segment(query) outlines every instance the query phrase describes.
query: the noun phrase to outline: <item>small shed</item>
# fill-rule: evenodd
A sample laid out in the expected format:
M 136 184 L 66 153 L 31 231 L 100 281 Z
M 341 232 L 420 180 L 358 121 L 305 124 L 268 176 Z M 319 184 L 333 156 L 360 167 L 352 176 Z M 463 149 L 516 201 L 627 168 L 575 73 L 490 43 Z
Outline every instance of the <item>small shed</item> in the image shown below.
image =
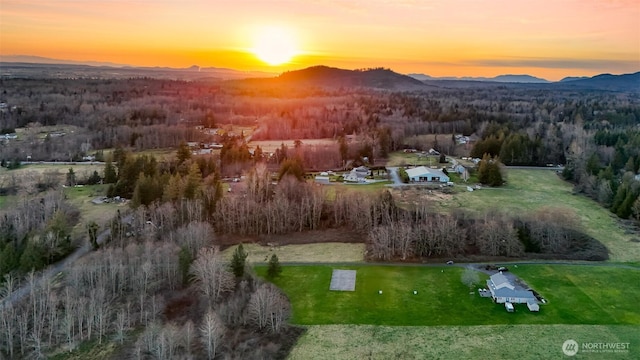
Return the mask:
M 329 176 L 315 176 L 315 183 L 328 185 L 329 183 L 330 185 L 330 180 Z

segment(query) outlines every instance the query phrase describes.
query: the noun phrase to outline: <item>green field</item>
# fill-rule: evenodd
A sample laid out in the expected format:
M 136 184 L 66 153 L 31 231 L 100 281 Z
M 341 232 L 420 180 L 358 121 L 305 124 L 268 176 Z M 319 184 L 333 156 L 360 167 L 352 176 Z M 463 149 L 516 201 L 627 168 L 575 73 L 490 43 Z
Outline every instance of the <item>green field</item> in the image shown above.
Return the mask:
M 90 177 L 95 170 L 100 174 L 102 174 L 104 169 L 104 165 L 94 164 L 87 162 L 77 162 L 72 165 L 56 164 L 35 164 L 21 165 L 19 168 L 11 170 L 0 169 L 0 176 L 5 176 L 14 175 L 18 177 L 25 175 L 41 175 L 46 172 L 58 172 L 59 178 L 62 183 L 64 183 L 66 175 L 71 167 L 74 171 L 77 179 L 82 179 Z
M 565 340 L 572 339 L 580 344 L 591 342 L 613 342 L 630 343 L 628 352 L 610 353 L 594 353 L 578 352 L 574 359 L 614 359 L 619 360 L 640 358 L 640 326 L 622 325 L 520 325 L 442 326 L 419 327 L 413 326 L 330 325 L 315 325 L 310 326 L 289 355 L 289 360 L 324 359 L 340 360 L 355 359 L 511 359 L 556 359 L 569 358 L 562 353 L 562 345 Z
M 414 153 L 394 152 L 389 154 L 389 158 L 386 166 L 403 166 L 407 165 L 422 166 L 420 165 L 429 166 L 433 166 L 444 167 L 449 165 L 447 164 L 439 164 L 439 156 L 433 155 L 427 155 L 419 154 L 422 156 L 418 156 L 419 153 Z
M 585 232 L 602 242 L 609 249 L 611 261 L 638 261 L 640 257 L 640 243 L 630 241 L 633 236 L 625 233 L 621 227 L 617 218 L 607 210 L 594 201 L 582 195 L 573 195 L 572 190 L 572 185 L 562 180 L 554 171 L 546 170 L 517 170 L 513 169 L 507 171 L 507 185 L 499 188 L 484 188 L 478 191 L 457 193 L 450 199 L 440 203 L 441 209 L 449 209 L 458 208 L 480 214 L 489 209 L 497 209 L 505 213 L 517 215 L 535 211 L 544 207 L 562 208 L 575 213 L 578 217 Z
M 79 225 L 79 231 L 84 232 L 84 225 L 92 220 L 102 226 L 113 217 L 118 209 L 124 211 L 128 208 L 128 204 L 124 203 L 119 204 L 111 203 L 105 203 L 97 205 L 90 202 L 97 197 L 105 196 L 108 185 L 91 185 L 80 187 L 68 187 L 64 189 L 65 194 L 71 204 L 75 205 L 80 211 L 81 217 L 81 221 Z
M 633 324 L 640 325 L 640 310 L 637 303 L 640 298 L 640 268 L 631 269 L 603 266 L 569 266 L 557 265 L 553 266 L 525 265 L 516 268 L 516 274 L 526 281 L 528 285 L 542 294 L 550 303 L 544 307 L 546 313 L 552 314 L 560 323 L 603 324 Z
M 549 304 L 542 305 L 539 313 L 530 313 L 525 305 L 516 304 L 516 313 L 507 313 L 501 305 L 494 304 L 490 299 L 479 297 L 476 292 L 469 294 L 469 289 L 460 280 L 463 269 L 458 267 L 432 266 L 285 266 L 281 276 L 274 281 L 290 298 L 293 309 L 293 323 L 304 325 L 337 324 L 403 325 L 420 326 L 449 325 L 546 324 L 585 324 L 589 325 L 640 324 L 640 309 L 634 299 L 640 299 L 640 270 L 597 266 L 523 265 L 518 268 L 516 273 L 543 296 L 549 300 Z M 328 291 L 333 268 L 357 270 L 356 290 L 352 292 Z M 257 267 L 257 274 L 264 274 L 266 267 Z M 482 274 L 480 279 L 487 279 L 486 275 Z

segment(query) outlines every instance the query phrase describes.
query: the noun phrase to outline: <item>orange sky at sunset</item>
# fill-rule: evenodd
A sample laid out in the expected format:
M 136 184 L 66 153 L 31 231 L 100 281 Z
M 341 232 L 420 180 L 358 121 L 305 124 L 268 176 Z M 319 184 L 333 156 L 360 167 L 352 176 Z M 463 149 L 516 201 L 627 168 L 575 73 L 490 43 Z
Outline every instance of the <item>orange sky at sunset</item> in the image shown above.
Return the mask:
M 286 1 L 130 0 L 0 0 L 0 55 L 32 55 L 67 60 L 100 61 L 139 66 L 161 66 L 184 67 L 194 65 L 277 72 L 321 64 L 345 68 L 386 67 L 402 73 L 422 73 L 434 76 L 495 76 L 501 74 L 529 74 L 555 81 L 567 76 L 589 76 L 605 72 L 617 74 L 640 71 L 640 0 L 542 0 L 532 1 L 500 0 L 492 1 L 458 0 L 443 1 L 431 0 L 292 0 Z M 296 44 L 296 55 L 286 64 L 272 67 L 256 57 L 252 50 L 258 37 L 265 27 L 277 27 L 287 32 Z

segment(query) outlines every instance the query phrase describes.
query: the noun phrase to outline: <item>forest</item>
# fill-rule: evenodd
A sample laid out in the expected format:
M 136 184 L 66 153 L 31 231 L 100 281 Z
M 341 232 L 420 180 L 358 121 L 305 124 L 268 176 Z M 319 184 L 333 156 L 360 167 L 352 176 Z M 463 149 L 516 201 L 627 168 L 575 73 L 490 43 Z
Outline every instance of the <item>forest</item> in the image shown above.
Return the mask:
M 640 100 L 639 93 L 494 87 L 439 88 L 417 91 L 384 91 L 362 88 L 322 87 L 269 88 L 236 81 L 189 81 L 143 78 L 117 79 L 1 79 L 0 111 L 2 176 L 0 195 L 13 198 L 15 206 L 2 208 L 0 223 L 0 274 L 3 278 L 2 298 L 8 299 L 18 287 L 30 283 L 30 291 L 22 301 L 0 302 L 0 354 L 9 358 L 43 358 L 77 350 L 82 344 L 114 341 L 120 345 L 120 357 L 171 359 L 176 358 L 284 358 L 303 330 L 287 323 L 291 308 L 285 295 L 271 283 L 253 273 L 241 249 L 228 261 L 219 251 L 247 236 L 278 235 L 328 229 L 353 229 L 365 237 L 368 261 L 439 261 L 446 258 L 607 260 L 607 248 L 584 231 L 575 215 L 549 208 L 524 216 L 493 211 L 479 215 L 461 211 L 443 212 L 429 205 L 401 206 L 388 190 L 371 193 L 319 186 L 307 180 L 309 171 L 341 170 L 362 164 L 383 166 L 392 152 L 407 149 L 426 151 L 433 149 L 448 156 L 484 159 L 474 173 L 487 166 L 565 166 L 560 176 L 574 184 L 575 193 L 591 197 L 622 219 L 640 219 Z M 128 199 L 128 207 L 103 224 L 82 222 L 82 213 L 66 198 L 63 186 L 102 184 L 108 198 Z M 97 161 L 103 171 L 86 174 L 44 172 L 29 182 L 14 175 L 23 162 Z M 93 250 L 48 282 L 37 283 L 37 271 L 55 263 L 87 243 Z M 295 140 L 294 146 L 267 151 L 251 142 Z M 277 276 L 278 258 L 270 262 L 271 276 Z M 327 139 L 322 144 L 304 144 L 311 139 Z M 170 151 L 170 156 L 156 156 L 158 150 Z M 217 150 L 200 152 L 214 144 Z M 470 139 L 461 144 L 457 135 Z

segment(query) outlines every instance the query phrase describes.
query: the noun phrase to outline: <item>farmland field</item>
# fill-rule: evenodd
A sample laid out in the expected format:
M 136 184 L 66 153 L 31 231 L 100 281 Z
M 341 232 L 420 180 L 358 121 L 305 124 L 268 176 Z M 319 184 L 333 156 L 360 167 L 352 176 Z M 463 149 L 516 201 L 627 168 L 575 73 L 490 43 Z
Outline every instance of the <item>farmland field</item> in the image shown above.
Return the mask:
M 516 314 L 506 312 L 503 307 L 486 298 L 480 298 L 474 290 L 471 295 L 468 287 L 461 283 L 462 268 L 442 266 L 325 266 L 285 266 L 281 276 L 274 281 L 291 299 L 293 311 L 293 323 L 304 325 L 333 324 L 408 325 L 414 326 L 528 324 L 590 324 L 595 325 L 640 324 L 640 310 L 633 299 L 640 299 L 640 288 L 631 284 L 640 284 L 640 270 L 597 266 L 523 265 L 518 268 L 516 274 L 522 274 L 522 279 L 550 301 L 542 306 L 539 313 L 530 313 L 524 304 L 516 304 Z M 328 290 L 333 269 L 357 269 L 356 291 L 352 292 L 337 292 Z M 263 274 L 267 270 L 264 266 L 256 268 L 257 274 Z M 611 303 L 611 294 L 617 295 L 615 303 Z M 488 275 L 480 274 L 481 281 Z
M 276 149 L 280 148 L 283 143 L 286 146 L 290 149 L 294 148 L 294 140 L 260 140 L 256 141 L 250 141 L 248 145 L 252 149 L 256 147 L 256 146 L 260 146 L 264 153 L 273 153 Z M 302 145 L 305 146 L 336 146 L 336 140 L 329 138 L 324 139 L 301 139 Z
M 640 359 L 640 325 L 494 325 L 472 326 L 431 326 L 427 327 L 405 326 L 339 325 L 311 325 L 287 358 L 291 360 L 320 359 L 344 360 L 351 359 L 521 359 L 553 359 L 568 358 L 562 354 L 562 345 L 565 340 L 572 339 L 580 344 L 592 342 L 612 342 L 629 343 L 629 351 L 614 353 L 595 353 L 579 352 L 575 359 Z
M 91 185 L 93 186 L 73 187 L 65 188 L 65 193 L 70 203 L 76 206 L 80 211 L 81 217 L 81 221 L 78 226 L 78 231 L 84 232 L 84 225 L 89 222 L 93 221 L 102 226 L 115 215 L 117 210 L 125 211 L 129 206 L 125 203 L 118 204 L 112 203 L 105 203 L 97 205 L 91 202 L 94 198 L 106 195 L 107 185 Z
M 480 191 L 468 192 L 459 192 L 439 204 L 442 209 L 449 209 L 458 208 L 477 213 L 481 213 L 489 209 L 496 209 L 509 214 L 522 214 L 535 211 L 544 207 L 561 208 L 575 213 L 578 217 L 585 232 L 602 242 L 609 250 L 611 261 L 636 261 L 640 259 L 640 243 L 631 241 L 633 235 L 625 233 L 616 217 L 607 210 L 594 201 L 582 195 L 573 195 L 571 184 L 562 180 L 554 171 L 544 170 L 532 170 L 510 169 L 507 173 L 507 185 L 499 188 L 484 188 Z
M 58 172 L 61 182 L 64 183 L 65 176 L 69 169 L 72 168 L 79 179 L 89 177 L 95 170 L 101 175 L 104 169 L 104 165 L 98 164 L 93 164 L 89 162 L 79 162 L 72 165 L 38 164 L 22 165 L 20 168 L 12 170 L 0 169 L 0 177 L 2 177 L 14 175 L 21 178 L 26 177 L 38 176 L 43 174 L 45 172 Z
M 570 338 L 580 343 L 628 343 L 629 349 L 618 353 L 581 352 L 579 359 L 637 359 L 640 355 L 640 313 L 633 299 L 640 299 L 640 289 L 632 284 L 640 283 L 640 270 L 604 266 L 521 265 L 513 271 L 548 300 L 539 313 L 530 313 L 523 305 L 516 305 L 516 313 L 507 313 L 503 307 L 477 295 L 468 295 L 468 288 L 460 282 L 461 267 L 379 266 L 329 266 L 285 267 L 282 275 L 276 282 L 288 295 L 293 304 L 293 323 L 305 324 L 306 332 L 290 353 L 289 359 L 376 359 L 405 358 L 409 359 L 486 358 L 489 350 L 492 358 L 546 359 L 563 357 L 562 343 Z M 355 292 L 332 292 L 327 289 L 333 268 L 358 270 Z M 412 289 L 418 289 L 418 295 L 412 295 Z M 262 266 L 257 273 L 265 273 Z M 383 288 L 382 296 L 376 292 Z
M 248 255 L 247 262 L 256 265 L 261 263 L 265 263 L 272 254 L 276 254 L 280 262 L 323 262 L 327 263 L 338 262 L 364 262 L 364 257 L 365 245 L 362 243 L 313 243 L 315 244 L 293 245 L 284 245 L 275 247 L 263 246 L 256 244 L 244 244 L 243 246 Z M 230 260 L 236 248 L 236 245 L 223 251 L 223 256 Z
M 439 156 L 430 155 L 428 156 L 423 156 L 419 153 L 414 153 L 394 152 L 389 155 L 389 161 L 387 162 L 387 166 L 398 166 L 411 165 L 418 166 L 422 165 L 429 166 L 436 166 L 441 167 L 449 165 L 447 164 L 439 164 Z

